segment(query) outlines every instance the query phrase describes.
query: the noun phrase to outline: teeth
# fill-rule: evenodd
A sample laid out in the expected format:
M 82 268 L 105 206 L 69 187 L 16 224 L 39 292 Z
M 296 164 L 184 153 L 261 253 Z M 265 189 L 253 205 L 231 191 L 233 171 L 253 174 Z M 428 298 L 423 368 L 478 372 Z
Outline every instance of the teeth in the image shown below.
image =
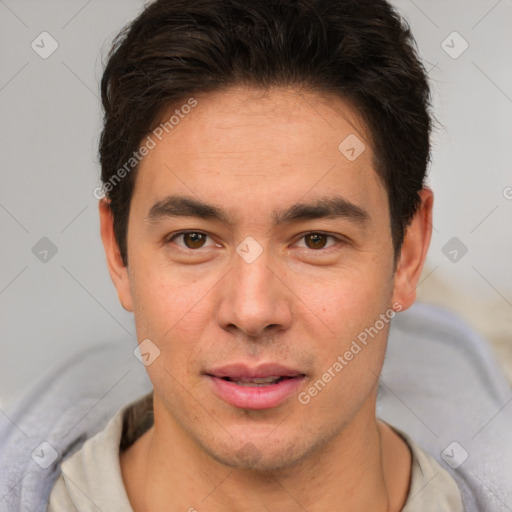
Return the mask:
M 254 383 L 235 381 L 231 381 L 238 385 L 244 387 L 262 387 L 272 385 L 276 383 L 276 381 L 265 383 Z
M 274 377 L 260 378 L 245 378 L 234 380 L 230 379 L 238 385 L 243 386 L 260 386 L 272 384 L 281 379 L 278 375 Z

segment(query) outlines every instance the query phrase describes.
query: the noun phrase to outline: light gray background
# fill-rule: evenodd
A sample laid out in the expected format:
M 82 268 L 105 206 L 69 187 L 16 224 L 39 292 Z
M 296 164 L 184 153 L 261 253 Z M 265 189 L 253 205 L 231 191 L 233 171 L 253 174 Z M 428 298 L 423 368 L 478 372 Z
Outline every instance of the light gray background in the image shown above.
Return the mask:
M 58 361 L 87 346 L 123 339 L 136 347 L 132 316 L 121 308 L 107 272 L 98 230 L 97 202 L 92 193 L 98 182 L 97 144 L 101 117 L 98 87 L 102 69 L 102 60 L 114 35 L 143 8 L 142 0 L 0 0 L 0 59 L 1 157 L 0 218 L 1 240 L 0 267 L 0 408 L 14 401 Z M 434 137 L 433 162 L 429 182 L 435 193 L 434 233 L 427 265 L 418 293 L 453 309 L 490 337 L 498 331 L 503 359 L 511 355 L 512 281 L 512 198 L 511 153 L 512 84 L 510 58 L 512 42 L 512 2 L 508 0 L 401 0 L 395 3 L 410 24 L 432 81 L 437 118 L 441 124 Z M 45 60 L 30 47 L 42 32 L 48 32 L 58 43 L 58 49 Z M 48 237 L 57 248 L 57 254 L 42 263 L 31 250 L 42 237 Z M 442 249 L 452 237 L 457 237 L 469 250 L 458 262 L 451 262 Z M 469 45 L 466 51 L 454 59 L 442 48 L 448 46 L 452 54 L 461 50 L 463 42 L 458 36 L 446 38 L 456 30 Z

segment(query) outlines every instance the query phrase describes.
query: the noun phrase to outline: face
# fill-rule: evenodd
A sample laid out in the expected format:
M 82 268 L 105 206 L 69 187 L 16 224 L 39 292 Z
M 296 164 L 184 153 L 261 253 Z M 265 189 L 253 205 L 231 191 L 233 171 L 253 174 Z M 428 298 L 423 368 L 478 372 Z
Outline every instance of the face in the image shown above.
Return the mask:
M 404 243 L 404 251 L 413 246 L 395 270 L 386 190 L 375 170 L 370 142 L 355 110 L 340 99 L 280 88 L 266 93 L 251 89 L 234 88 L 196 97 L 197 105 L 149 151 L 139 166 L 131 204 L 127 235 L 128 267 L 122 267 L 107 208 L 101 209 L 102 231 L 112 276 L 124 307 L 134 312 L 138 341 L 148 344 L 151 359 L 159 354 L 146 368 L 155 390 L 155 427 L 162 432 L 178 432 L 211 458 L 233 467 L 255 467 L 266 471 L 292 466 L 325 448 L 353 425 L 366 426 L 375 416 L 376 387 L 384 356 L 390 317 L 414 301 L 414 288 L 428 243 L 424 225 L 412 223 L 415 244 Z M 257 387 L 254 377 L 278 379 Z

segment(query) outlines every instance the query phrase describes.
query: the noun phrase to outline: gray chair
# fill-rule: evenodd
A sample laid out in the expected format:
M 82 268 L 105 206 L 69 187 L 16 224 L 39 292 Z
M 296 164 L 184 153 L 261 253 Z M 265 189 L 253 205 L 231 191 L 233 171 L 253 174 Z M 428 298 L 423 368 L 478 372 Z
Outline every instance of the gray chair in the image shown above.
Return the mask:
M 393 321 L 385 363 L 379 386 L 378 416 L 406 432 L 450 472 L 459 485 L 467 512 L 511 512 L 512 506 L 512 391 L 494 360 L 486 343 L 455 316 L 441 309 L 416 303 L 412 308 L 397 315 Z M 59 473 L 61 462 L 81 447 L 85 440 L 102 430 L 108 421 L 119 408 L 153 389 L 144 367 L 133 355 L 134 340 L 123 340 L 116 343 L 94 347 L 65 359 L 49 371 L 24 398 L 0 414 L 0 511 L 43 512 L 53 484 Z

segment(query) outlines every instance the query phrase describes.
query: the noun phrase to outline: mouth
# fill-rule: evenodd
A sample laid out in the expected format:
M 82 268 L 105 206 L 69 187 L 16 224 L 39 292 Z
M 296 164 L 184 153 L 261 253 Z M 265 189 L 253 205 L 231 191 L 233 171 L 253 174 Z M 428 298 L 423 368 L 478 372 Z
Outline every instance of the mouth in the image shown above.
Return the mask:
M 260 378 L 242 378 L 220 377 L 220 378 L 228 382 L 232 382 L 239 386 L 252 387 L 263 387 L 277 384 L 283 380 L 297 378 L 290 376 L 270 376 L 272 377 Z M 304 376 L 302 374 L 298 376 Z
M 209 371 L 205 375 L 209 380 L 213 392 L 220 398 L 230 405 L 237 408 L 258 410 L 274 408 L 281 404 L 298 392 L 306 377 L 304 373 L 277 365 L 267 365 L 256 368 L 250 368 L 245 365 L 233 365 Z

